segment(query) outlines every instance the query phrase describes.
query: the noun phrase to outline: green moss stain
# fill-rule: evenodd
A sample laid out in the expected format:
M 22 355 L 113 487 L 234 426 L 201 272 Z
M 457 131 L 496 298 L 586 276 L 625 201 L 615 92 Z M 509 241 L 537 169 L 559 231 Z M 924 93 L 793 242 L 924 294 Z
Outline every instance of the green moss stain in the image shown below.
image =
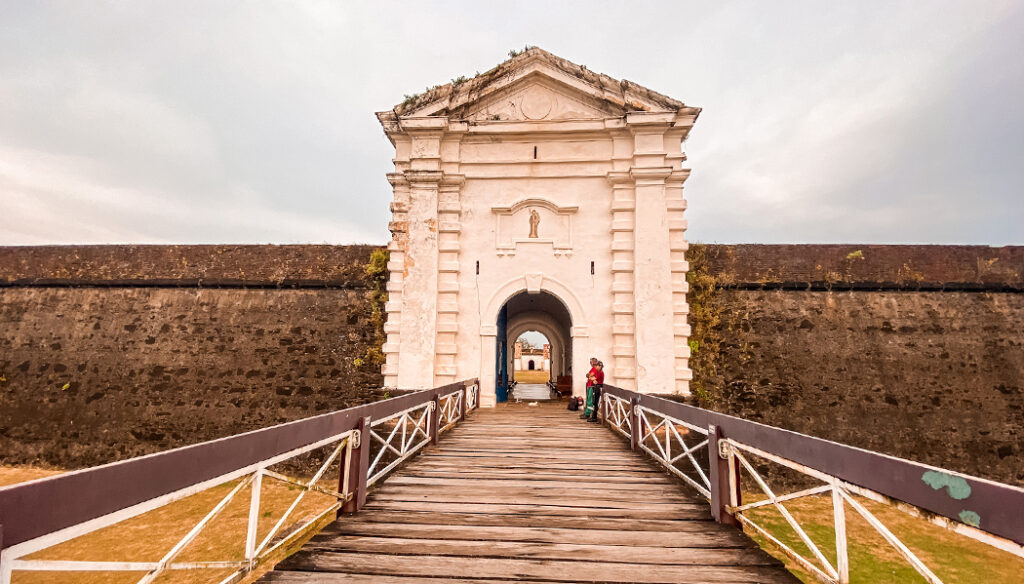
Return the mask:
M 721 356 L 723 304 L 716 276 L 711 272 L 706 246 L 694 244 L 686 254 L 690 267 L 686 277 L 689 284 L 687 298 L 690 308 L 691 335 L 689 341 L 690 354 L 689 365 L 694 374 L 690 387 L 702 407 L 710 407 L 715 399 L 715 386 L 719 361 Z
M 386 360 L 381 347 L 386 340 L 386 334 L 384 330 L 386 315 L 384 308 L 388 298 L 386 287 L 389 275 L 388 267 L 389 253 L 388 249 L 374 249 L 364 270 L 366 274 L 371 280 L 373 287 L 371 298 L 371 322 L 374 328 L 374 341 L 363 357 L 355 359 L 353 363 L 357 367 L 369 367 L 375 370 L 379 370 Z
M 894 509 L 865 501 L 866 506 L 885 524 L 946 584 L 1021 584 L 1020 574 L 1024 572 L 1024 560 L 982 543 L 948 531 Z M 879 535 L 865 523 L 855 519 L 848 524 L 850 570 L 851 584 L 917 584 L 923 582 L 922 577 L 891 548 L 885 545 Z M 791 503 L 788 508 L 796 517 L 812 541 L 816 542 L 824 555 L 832 562 L 835 557 L 835 539 L 832 517 L 831 498 L 814 496 Z M 748 516 L 785 544 L 809 558 L 810 552 L 780 514 L 769 509 L 761 508 L 748 511 Z M 748 534 L 768 552 L 785 563 L 802 583 L 815 584 L 819 582 L 813 575 L 791 560 L 774 543 L 749 529 Z M 974 511 L 964 510 L 959 517 L 966 524 L 978 519 Z
M 927 471 L 922 476 L 922 480 L 932 488 L 938 490 L 945 488 L 950 497 L 957 500 L 962 500 L 968 498 L 971 493 L 971 487 L 963 478 L 940 471 Z
M 962 522 L 973 527 L 980 527 L 981 518 L 976 512 L 968 510 L 962 510 L 958 516 L 961 522 Z

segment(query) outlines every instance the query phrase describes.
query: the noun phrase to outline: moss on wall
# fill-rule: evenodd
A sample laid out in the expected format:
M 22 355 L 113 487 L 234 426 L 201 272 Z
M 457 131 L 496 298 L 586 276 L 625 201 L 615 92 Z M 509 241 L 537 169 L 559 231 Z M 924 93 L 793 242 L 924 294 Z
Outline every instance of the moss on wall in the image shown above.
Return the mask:
M 372 274 L 380 259 L 379 248 L 364 246 L 100 246 L 81 249 L 68 247 L 0 249 L 0 277 L 24 283 L 0 288 L 0 458 L 0 463 L 33 463 L 67 467 L 88 466 L 242 432 L 378 399 L 382 380 L 379 367 L 355 362 L 379 348 L 382 332 L 374 308 L 381 300 L 382 283 Z
M 373 371 L 380 371 L 385 362 L 385 357 L 382 346 L 386 341 L 386 334 L 384 328 L 386 321 L 385 305 L 389 299 L 386 287 L 389 273 L 387 266 L 390 256 L 388 249 L 377 249 L 372 251 L 369 261 L 366 265 L 365 272 L 372 285 L 372 289 L 370 295 L 371 321 L 374 331 L 374 340 L 362 358 L 357 358 L 356 362 L 357 366 L 368 368 Z
M 261 427 L 378 398 L 388 252 L 373 246 L 87 246 L 73 247 L 0 248 L 0 450 L 0 462 L 81 466 L 119 459 Z M 1003 481 L 1024 484 L 1024 293 L 1024 249 L 971 246 L 730 246 L 694 244 L 688 254 L 693 387 L 705 406 L 775 425 Z
M 1024 484 L 1024 316 L 1024 295 L 1018 289 L 1020 248 L 916 246 L 846 246 L 859 254 L 832 246 L 693 246 L 688 257 L 691 267 L 691 325 L 694 333 L 693 384 L 702 405 L 738 416 L 1004 482 Z M 860 289 L 835 290 L 834 283 L 865 282 L 868 273 L 886 279 Z M 963 284 L 985 284 L 970 292 L 955 290 Z M 922 282 L 936 283 L 939 289 L 917 290 Z M 799 280 L 819 274 L 835 273 L 833 278 Z M 988 269 L 1001 261 L 1003 271 L 995 275 Z

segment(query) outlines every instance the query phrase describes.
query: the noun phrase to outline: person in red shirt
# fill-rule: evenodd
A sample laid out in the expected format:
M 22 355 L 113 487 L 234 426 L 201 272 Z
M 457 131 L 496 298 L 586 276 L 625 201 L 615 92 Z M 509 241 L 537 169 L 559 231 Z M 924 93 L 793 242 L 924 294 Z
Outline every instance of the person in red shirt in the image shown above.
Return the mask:
M 603 363 L 597 360 L 596 366 L 592 369 L 593 373 L 592 382 L 590 388 L 593 399 L 593 406 L 590 412 L 589 422 L 600 423 L 597 416 L 604 382 Z
M 592 385 L 593 385 L 598 361 L 595 357 L 591 357 L 590 362 L 591 368 L 586 375 L 586 397 L 582 405 L 584 406 L 583 411 L 579 416 L 582 420 L 588 418 L 593 404 Z

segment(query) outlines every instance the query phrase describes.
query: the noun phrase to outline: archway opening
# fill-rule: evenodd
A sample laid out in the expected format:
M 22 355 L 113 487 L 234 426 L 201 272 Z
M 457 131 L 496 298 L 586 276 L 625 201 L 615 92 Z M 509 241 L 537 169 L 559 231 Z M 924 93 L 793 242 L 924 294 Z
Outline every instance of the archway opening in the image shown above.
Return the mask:
M 545 384 L 551 380 L 550 374 L 551 368 L 551 343 L 547 336 L 536 330 L 529 330 L 518 335 L 514 342 L 513 368 L 512 379 L 517 383 Z
M 498 323 L 496 373 L 498 402 L 508 401 L 511 382 L 516 381 L 514 393 L 517 399 L 544 399 L 555 395 L 551 388 L 557 387 L 560 381 L 564 387 L 571 388 L 572 342 L 570 331 L 572 322 L 568 309 L 558 297 L 546 292 L 534 293 L 520 292 L 509 299 L 499 312 Z

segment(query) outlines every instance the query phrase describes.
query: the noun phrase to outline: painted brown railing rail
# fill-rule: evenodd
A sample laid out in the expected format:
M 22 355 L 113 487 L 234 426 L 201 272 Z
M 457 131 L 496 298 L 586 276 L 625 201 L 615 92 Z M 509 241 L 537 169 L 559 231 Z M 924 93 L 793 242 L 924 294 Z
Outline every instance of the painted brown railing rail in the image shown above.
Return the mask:
M 886 505 L 1020 557 L 1024 555 L 1024 489 L 950 471 L 761 424 L 661 398 L 605 385 L 600 409 L 607 425 L 629 439 L 634 450 L 643 450 L 709 500 L 716 521 L 745 526 L 776 545 L 814 576 L 825 582 L 848 583 L 850 569 L 845 515 L 848 507 L 865 520 L 882 537 L 928 582 L 941 584 L 941 580 L 863 503 L 867 500 Z M 786 507 L 786 502 L 806 497 L 831 495 L 836 554 L 832 562 Z M 801 554 L 774 534 L 758 518 L 758 511 L 776 510 L 808 553 Z M 807 480 L 792 492 L 775 494 L 764 471 L 769 464 Z M 743 487 L 751 484 L 759 499 L 744 504 Z
M 0 584 L 10 584 L 12 572 L 24 570 L 53 571 L 121 571 L 146 572 L 139 583 L 149 582 L 165 570 L 192 569 L 234 570 L 220 582 L 236 582 L 275 550 L 299 537 L 309 526 L 333 513 L 357 511 L 365 502 L 367 488 L 461 420 L 479 403 L 479 385 L 474 379 L 212 441 L 11 486 L 0 490 Z M 142 514 L 200 492 L 237 481 L 224 497 L 157 562 L 62 561 L 26 559 L 31 554 Z M 180 552 L 201 533 L 237 494 L 248 487 L 252 489 L 244 559 L 206 562 L 177 562 Z M 264 479 L 279 481 L 299 490 L 290 506 L 262 540 L 257 539 L 261 485 Z M 310 491 L 333 497 L 335 503 L 287 535 L 280 533 L 287 517 Z M 330 453 L 309 480 L 296 479 L 276 471 L 270 467 L 320 449 Z M 338 488 L 325 487 L 321 481 L 328 467 L 339 462 Z

